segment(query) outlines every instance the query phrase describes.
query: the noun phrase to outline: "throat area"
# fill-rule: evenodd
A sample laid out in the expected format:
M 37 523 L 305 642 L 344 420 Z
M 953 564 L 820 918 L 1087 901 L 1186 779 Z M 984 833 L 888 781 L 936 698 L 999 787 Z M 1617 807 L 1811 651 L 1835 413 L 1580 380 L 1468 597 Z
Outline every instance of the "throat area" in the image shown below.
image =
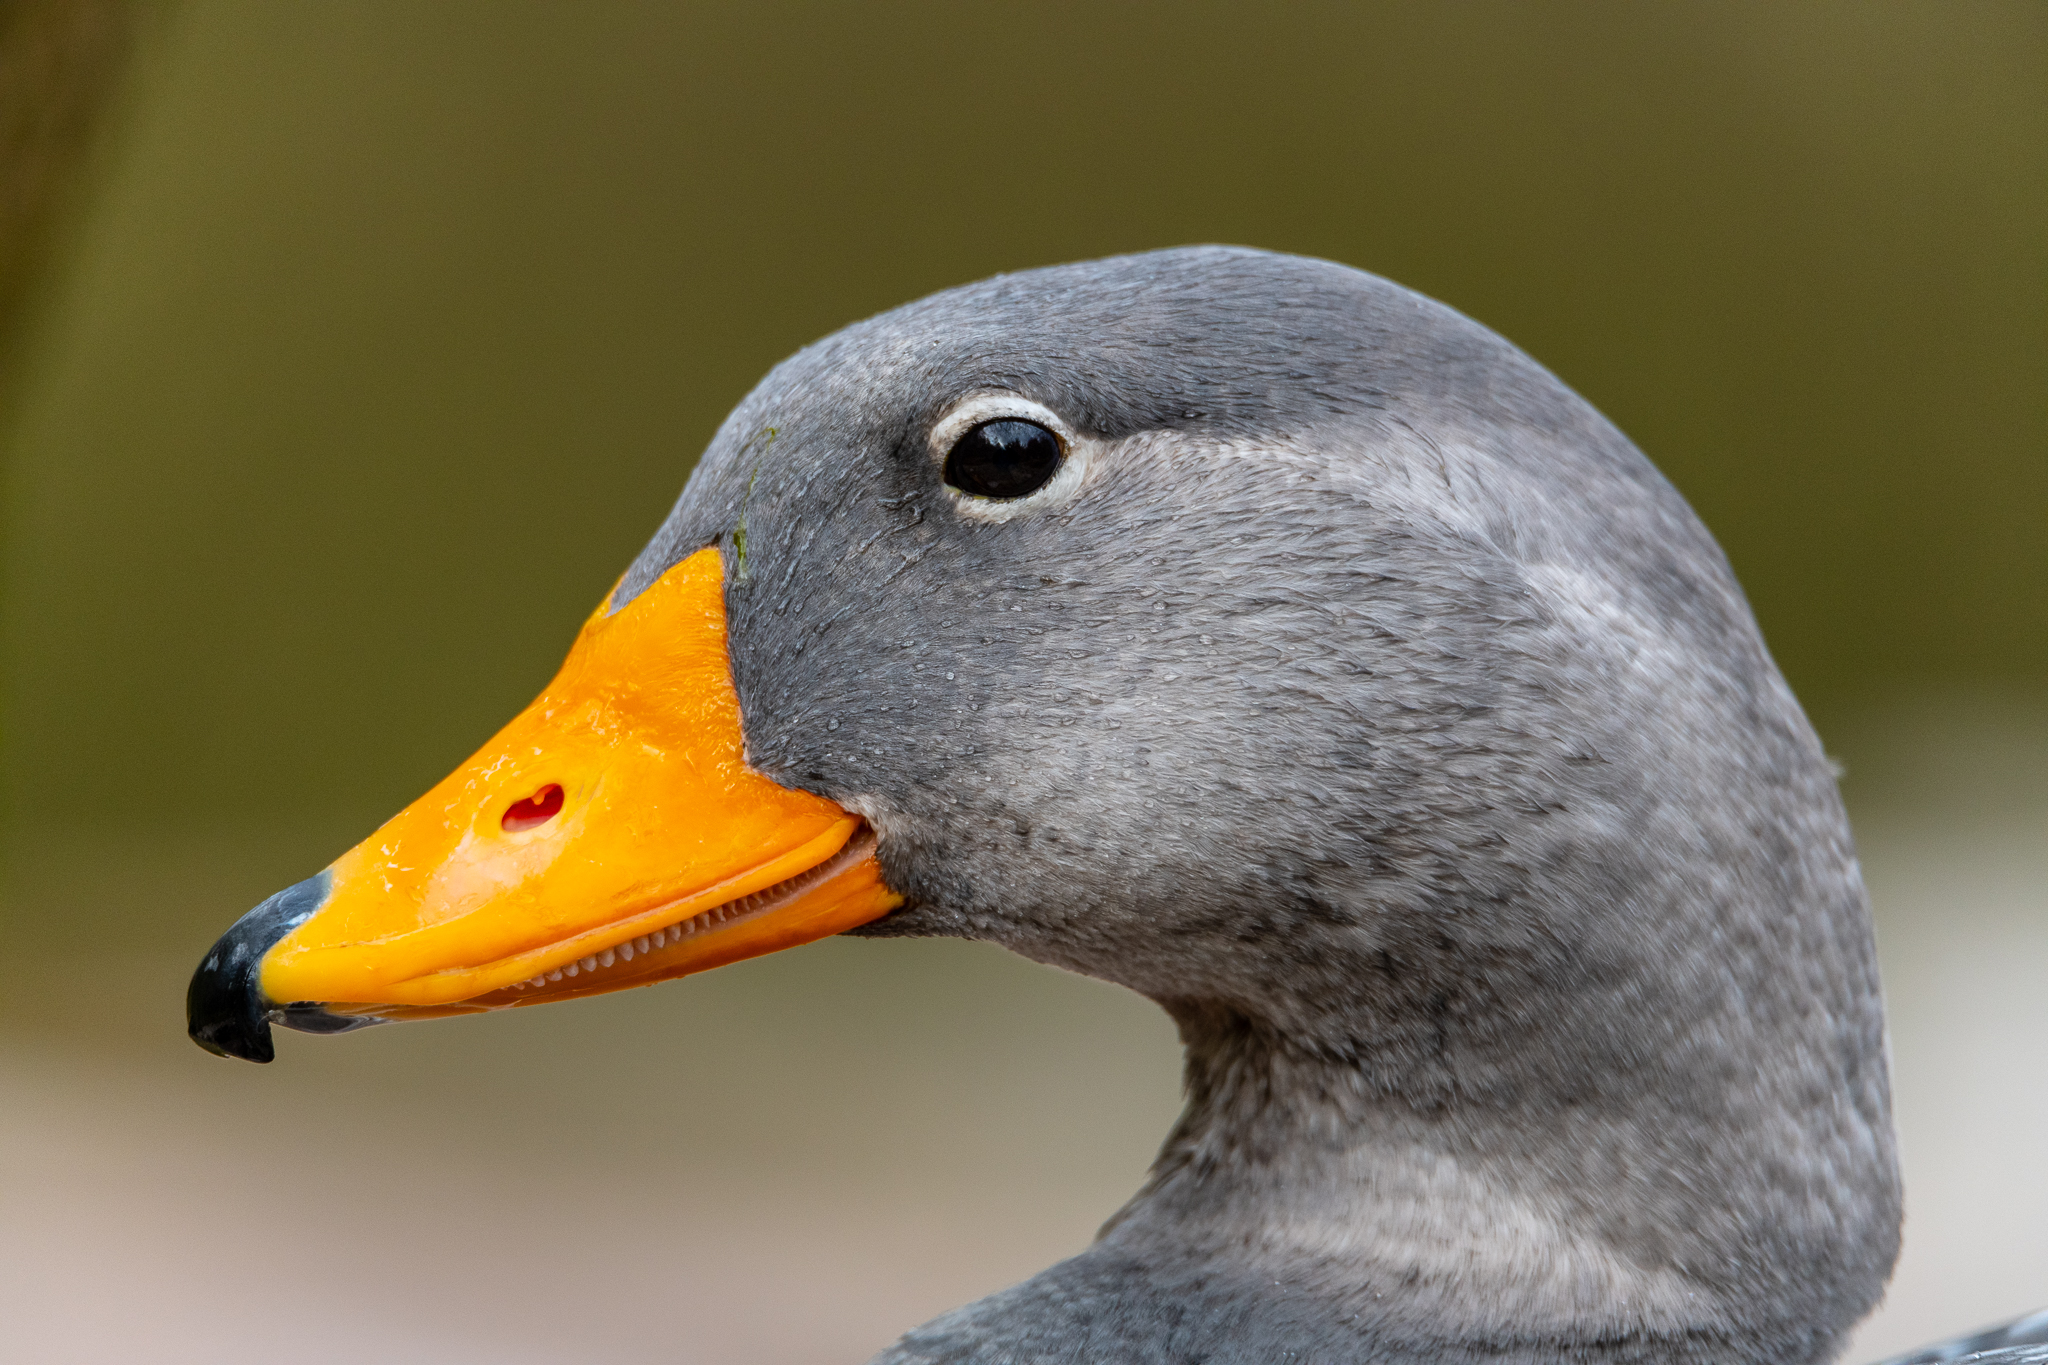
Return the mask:
M 1716 1299 L 1674 1265 L 1642 1261 L 1560 1205 L 1502 1179 L 1500 1173 L 1425 1146 L 1369 1143 L 1282 1171 L 1238 1169 L 1222 1190 L 1223 1169 L 1163 1171 L 1105 1232 L 1105 1243 L 1126 1248 L 1165 1244 L 1197 1249 L 1260 1277 L 1311 1287 L 1325 1304 L 1411 1334 L 1493 1337 L 1539 1334 L 1566 1340 L 1604 1339 L 1620 1335 L 1682 1336 L 1713 1328 L 1721 1317 Z
M 1708 1244 L 1667 1235 L 1672 1209 L 1646 1206 L 1640 1180 L 1598 1181 L 1599 1167 L 1623 1168 L 1633 1151 L 1627 1130 L 1593 1122 L 1542 1127 L 1502 1112 L 1464 1111 L 1455 1103 L 1420 1108 L 1374 1090 L 1360 1069 L 1240 1041 L 1225 1047 L 1190 1042 L 1188 1108 L 1163 1149 L 1146 1185 L 1103 1231 L 1102 1248 L 1146 1258 L 1169 1246 L 1257 1282 L 1299 1286 L 1326 1312 L 1410 1341 L 1549 1340 L 1562 1346 L 1622 1339 L 1722 1338 L 1732 1321 L 1726 1296 L 1686 1271 Z
M 1251 1269 L 1317 1285 L 1324 1299 L 1377 1318 L 1449 1324 L 1484 1334 L 1525 1334 L 1531 1330 L 1572 1338 L 1618 1334 L 1684 1334 L 1718 1319 L 1712 1299 L 1676 1267 L 1644 1263 L 1562 1209 L 1441 1152 L 1365 1148 L 1314 1171 L 1245 1185 L 1222 1197 L 1161 1182 L 1122 1217 L 1110 1235 L 1117 1240 L 1170 1238 L 1244 1257 Z

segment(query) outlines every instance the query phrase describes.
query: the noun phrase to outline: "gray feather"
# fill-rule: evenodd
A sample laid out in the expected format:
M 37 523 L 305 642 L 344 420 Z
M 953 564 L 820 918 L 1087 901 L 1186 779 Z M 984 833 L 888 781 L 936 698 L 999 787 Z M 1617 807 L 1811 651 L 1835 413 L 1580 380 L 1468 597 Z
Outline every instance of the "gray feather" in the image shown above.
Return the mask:
M 2048 1309 L 2018 1319 L 1887 1360 L 1881 1365 L 1948 1365 L 1952 1362 L 1974 1365 L 2048 1365 Z

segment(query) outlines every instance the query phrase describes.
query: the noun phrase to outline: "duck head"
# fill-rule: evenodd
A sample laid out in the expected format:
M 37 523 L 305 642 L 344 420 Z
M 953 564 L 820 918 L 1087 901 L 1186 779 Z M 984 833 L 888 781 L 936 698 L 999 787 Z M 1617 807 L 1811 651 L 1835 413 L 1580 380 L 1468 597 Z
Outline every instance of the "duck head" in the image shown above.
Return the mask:
M 329 1031 L 376 1020 L 525 1005 L 657 981 L 832 933 L 969 936 L 1143 992 L 1173 1013 L 1188 1047 L 1189 1106 L 1145 1188 L 1076 1265 L 1186 1287 L 1289 1282 L 1333 1325 L 1373 1342 L 1680 1343 L 1643 1359 L 1823 1359 L 1875 1299 L 1897 1248 L 1898 1202 L 1879 1002 L 1864 896 L 1830 770 L 1716 546 L 1673 488 L 1593 409 L 1505 341 L 1443 306 L 1343 266 L 1206 247 L 1023 273 L 944 293 L 842 331 L 778 366 L 723 424 L 665 525 L 592 616 L 556 683 L 473 760 L 326 871 L 253 910 L 208 954 L 191 988 L 192 1036 L 216 1051 L 268 1061 L 270 1024 Z M 1074 1284 L 1033 1281 L 941 1334 L 1082 1301 Z

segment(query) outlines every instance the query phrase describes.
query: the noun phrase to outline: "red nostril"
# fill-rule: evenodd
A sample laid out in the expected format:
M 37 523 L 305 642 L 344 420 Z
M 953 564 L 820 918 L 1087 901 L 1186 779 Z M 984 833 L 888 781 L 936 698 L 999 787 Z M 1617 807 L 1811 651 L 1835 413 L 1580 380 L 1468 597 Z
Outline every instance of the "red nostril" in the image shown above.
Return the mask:
M 558 784 L 550 784 L 537 791 L 534 795 L 514 803 L 504 814 L 501 823 L 505 831 L 515 833 L 535 828 L 553 818 L 562 808 L 564 797 L 563 788 Z

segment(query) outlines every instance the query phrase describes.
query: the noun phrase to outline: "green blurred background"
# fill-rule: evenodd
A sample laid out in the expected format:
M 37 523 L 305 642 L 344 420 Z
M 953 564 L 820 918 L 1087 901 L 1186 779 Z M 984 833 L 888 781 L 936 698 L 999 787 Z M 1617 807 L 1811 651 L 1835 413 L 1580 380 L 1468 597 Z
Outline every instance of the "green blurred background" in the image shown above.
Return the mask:
M 656 526 L 722 414 L 781 356 L 853 319 L 994 271 L 1185 242 L 1228 241 L 1330 257 L 1393 277 L 1500 329 L 1612 416 L 1682 488 L 1729 551 L 1782 665 L 1846 768 L 1886 939 L 1915 1220 L 1893 1307 L 1865 1335 L 1863 1355 L 2048 1301 L 2048 1184 L 2035 1151 L 1982 1130 L 2048 1122 L 2038 978 L 2048 935 L 2048 6 L 2036 3 L 875 6 L 402 2 L 206 3 L 140 11 L 135 49 L 16 339 L 4 415 L 4 997 L 0 997 L 1 1333 L 39 1360 L 203 1360 L 224 1257 L 248 1312 L 302 1359 L 858 1360 L 901 1327 L 1074 1249 L 1133 1186 L 1175 1103 L 1171 1037 L 1144 1004 L 966 945 L 832 944 L 662 990 L 516 1017 L 285 1043 L 269 1072 L 220 1065 L 181 1042 L 182 978 L 211 937 L 258 897 L 319 867 L 459 761 L 544 684 L 581 619 Z

